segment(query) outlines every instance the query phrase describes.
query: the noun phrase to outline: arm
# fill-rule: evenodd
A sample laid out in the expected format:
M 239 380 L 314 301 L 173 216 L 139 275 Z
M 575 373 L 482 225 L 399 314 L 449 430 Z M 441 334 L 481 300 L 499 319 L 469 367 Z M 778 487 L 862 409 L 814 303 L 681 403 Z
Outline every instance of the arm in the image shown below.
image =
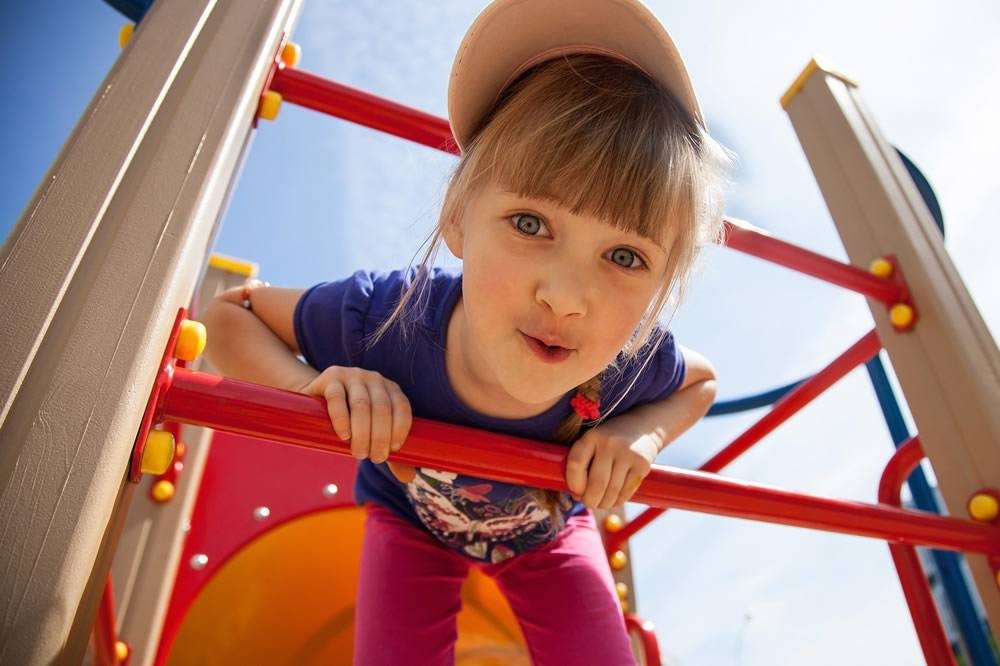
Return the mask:
M 589 507 L 608 508 L 624 504 L 634 493 L 650 470 L 657 454 L 705 415 L 713 402 L 716 394 L 715 372 L 710 362 L 696 352 L 680 346 L 687 369 L 684 381 L 678 390 L 663 400 L 638 406 L 617 417 L 610 418 L 586 433 L 573 446 L 567 459 L 567 483 L 573 493 Z
M 304 290 L 267 287 L 257 287 L 252 290 L 252 311 L 241 306 L 242 287 L 236 287 L 217 295 L 199 317 L 208 330 L 205 356 L 220 373 L 226 376 L 284 389 L 298 391 L 318 376 L 319 372 L 299 360 L 293 325 L 294 308 Z
M 208 330 L 205 356 L 223 375 L 274 387 L 323 397 L 326 401 L 331 424 L 342 439 L 350 441 L 352 453 L 358 459 L 370 458 L 375 462 L 381 462 L 403 445 L 412 422 L 409 401 L 396 384 L 383 378 L 379 373 L 351 367 L 332 366 L 320 372 L 299 360 L 294 327 L 295 307 L 305 290 L 264 287 L 253 288 L 251 297 L 252 311 L 242 306 L 242 287 L 236 287 L 215 297 L 200 317 Z M 390 470 L 405 484 L 415 476 L 415 467 L 389 462 Z

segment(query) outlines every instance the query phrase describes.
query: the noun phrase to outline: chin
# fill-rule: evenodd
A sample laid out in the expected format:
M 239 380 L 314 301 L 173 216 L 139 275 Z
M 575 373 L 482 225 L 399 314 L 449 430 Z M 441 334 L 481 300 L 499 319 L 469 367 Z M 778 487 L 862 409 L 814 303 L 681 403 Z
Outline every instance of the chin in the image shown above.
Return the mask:
M 502 381 L 503 388 L 512 398 L 524 404 L 542 406 L 556 401 L 571 390 L 575 389 L 578 384 L 569 386 L 554 383 L 550 378 L 536 377 L 523 377 L 517 378 L 504 378 L 508 381 Z

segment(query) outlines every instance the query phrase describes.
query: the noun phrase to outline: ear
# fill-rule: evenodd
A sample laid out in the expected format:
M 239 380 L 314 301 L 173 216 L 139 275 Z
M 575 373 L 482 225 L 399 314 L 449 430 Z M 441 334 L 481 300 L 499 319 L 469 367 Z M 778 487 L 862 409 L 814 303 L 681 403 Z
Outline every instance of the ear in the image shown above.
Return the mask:
M 442 235 L 449 250 L 457 259 L 463 259 L 462 254 L 464 238 L 463 220 L 461 215 L 454 215 L 449 219 L 444 221 L 442 231 Z

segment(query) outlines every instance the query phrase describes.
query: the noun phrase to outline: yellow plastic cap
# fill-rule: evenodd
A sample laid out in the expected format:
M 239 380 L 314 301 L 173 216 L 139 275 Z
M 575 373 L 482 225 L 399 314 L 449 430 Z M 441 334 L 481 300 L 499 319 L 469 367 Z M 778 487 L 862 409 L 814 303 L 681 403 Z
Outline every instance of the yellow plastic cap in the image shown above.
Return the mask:
M 620 600 L 624 600 L 628 598 L 629 592 L 629 588 L 627 583 L 620 581 L 616 583 L 616 591 L 618 596 Z
M 192 320 L 186 319 L 181 322 L 176 346 L 173 354 L 178 358 L 187 361 L 193 361 L 199 357 L 203 351 L 205 347 L 207 339 L 207 332 L 205 327 L 202 323 Z
M 990 522 L 994 520 L 1000 513 L 1000 503 L 995 497 L 990 494 L 984 493 L 977 493 L 968 501 L 968 510 L 971 517 L 977 521 Z
M 261 101 L 260 117 L 267 120 L 275 120 L 280 109 L 282 98 L 280 94 L 274 91 L 265 91 Z
M 612 533 L 620 531 L 624 526 L 624 522 L 620 515 L 614 514 L 609 514 L 605 519 L 604 524 L 604 528 L 607 532 Z
M 872 261 L 870 265 L 870 272 L 876 276 L 885 279 L 890 277 L 893 272 L 893 266 L 891 262 L 883 258 L 879 258 Z
M 129 655 L 130 651 L 128 645 L 124 641 L 116 640 L 114 648 L 115 652 L 115 656 L 118 661 L 124 661 Z
M 895 327 L 902 328 L 908 328 L 913 322 L 914 312 L 911 306 L 900 303 L 893 306 L 890 310 L 890 320 Z
M 173 435 L 167 431 L 157 430 L 151 430 L 148 434 L 145 446 L 143 450 L 142 459 L 140 468 L 142 473 L 159 475 L 165 473 L 172 462 L 175 448 Z
M 613 570 L 622 570 L 627 565 L 628 559 L 624 551 L 618 550 L 609 557 L 609 564 Z
M 295 68 L 299 62 L 301 57 L 301 46 L 294 42 L 289 41 L 284 44 L 280 57 L 282 62 L 288 67 Z
M 154 484 L 151 490 L 152 496 L 157 502 L 164 503 L 172 499 L 175 492 L 175 487 L 173 483 L 167 480 L 163 479 Z
M 134 32 L 134 24 L 129 23 L 124 25 L 120 28 L 119 35 L 119 44 L 120 48 L 124 48 L 130 40 Z

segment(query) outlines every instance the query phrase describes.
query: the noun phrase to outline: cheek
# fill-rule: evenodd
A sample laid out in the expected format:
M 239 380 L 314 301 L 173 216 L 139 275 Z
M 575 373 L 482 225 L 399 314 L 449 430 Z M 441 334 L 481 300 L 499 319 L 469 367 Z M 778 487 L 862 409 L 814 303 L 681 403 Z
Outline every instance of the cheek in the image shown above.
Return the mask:
M 602 345 L 610 349 L 614 349 L 615 355 L 626 344 L 637 327 L 648 305 L 648 300 L 641 295 L 636 295 L 627 291 L 619 291 L 616 295 L 605 299 L 603 313 L 600 319 L 603 323 L 598 332 Z
M 481 335 L 487 335 L 499 329 L 505 318 L 509 318 L 510 312 L 516 304 L 516 287 L 511 276 L 517 272 L 488 254 L 479 257 L 473 262 L 466 261 L 463 271 L 463 300 L 465 301 L 470 327 Z

